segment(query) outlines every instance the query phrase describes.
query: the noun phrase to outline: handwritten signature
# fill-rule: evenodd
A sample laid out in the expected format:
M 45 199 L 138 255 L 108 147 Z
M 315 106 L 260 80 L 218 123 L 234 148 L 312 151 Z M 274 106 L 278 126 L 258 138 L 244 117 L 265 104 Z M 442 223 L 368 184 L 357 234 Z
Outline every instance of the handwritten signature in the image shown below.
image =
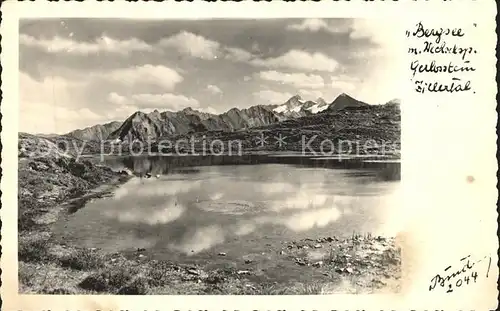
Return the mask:
M 454 289 L 459 287 L 468 285 L 471 283 L 476 283 L 478 277 L 478 273 L 474 267 L 479 263 L 488 258 L 488 267 L 485 276 L 488 277 L 491 265 L 491 256 L 486 256 L 476 261 L 472 261 L 471 255 L 469 255 L 460 259 L 461 268 L 457 269 L 450 266 L 444 269 L 444 273 L 440 274 L 436 274 L 431 280 L 431 284 L 429 287 L 429 291 L 433 291 L 437 287 L 447 288 L 446 293 L 451 293 Z

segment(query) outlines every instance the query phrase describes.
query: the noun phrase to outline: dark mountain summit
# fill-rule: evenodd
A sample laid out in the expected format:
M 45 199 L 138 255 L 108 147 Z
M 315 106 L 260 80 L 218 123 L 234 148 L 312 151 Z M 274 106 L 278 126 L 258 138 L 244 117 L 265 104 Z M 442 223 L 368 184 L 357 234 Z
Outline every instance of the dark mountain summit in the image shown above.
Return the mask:
M 339 111 L 344 109 L 347 108 L 352 108 L 367 107 L 370 105 L 369 104 L 359 101 L 348 95 L 344 93 L 342 93 L 328 106 L 327 110 L 331 112 Z

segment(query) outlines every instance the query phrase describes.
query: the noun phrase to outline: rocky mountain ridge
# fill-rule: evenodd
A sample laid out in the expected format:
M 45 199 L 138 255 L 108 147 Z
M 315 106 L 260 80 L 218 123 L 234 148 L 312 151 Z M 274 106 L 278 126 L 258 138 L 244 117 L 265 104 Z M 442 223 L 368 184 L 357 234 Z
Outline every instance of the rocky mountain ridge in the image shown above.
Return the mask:
M 381 105 L 364 105 L 345 107 L 336 111 L 327 109 L 321 113 L 313 114 L 297 118 L 291 118 L 267 125 L 232 131 L 213 131 L 197 133 L 193 135 L 185 134 L 178 134 L 168 138 L 169 141 L 181 142 L 179 150 L 203 152 L 203 146 L 210 146 L 212 141 L 216 140 L 223 145 L 227 152 L 231 142 L 240 142 L 243 153 L 260 151 L 267 152 L 282 151 L 303 152 L 306 144 L 306 151 L 311 149 L 321 153 L 328 148 L 321 144 L 325 141 L 333 144 L 336 148 L 340 146 L 349 149 L 349 152 L 382 156 L 399 157 L 401 129 L 401 112 L 400 107 L 391 102 Z M 152 150 L 164 153 L 177 152 L 172 145 L 162 150 L 158 144 L 152 143 Z M 258 137 L 265 137 L 266 141 L 259 140 Z M 284 140 L 279 144 L 279 136 Z M 195 138 L 192 146 L 190 138 Z M 361 146 L 359 151 L 356 146 Z
M 123 123 L 118 121 L 113 121 L 108 123 L 103 124 L 99 124 L 82 129 L 78 129 L 71 132 L 67 134 L 75 138 L 86 141 L 93 140 L 99 141 L 107 139 L 110 134 L 118 129 Z
M 221 114 L 213 114 L 198 111 L 189 107 L 177 112 L 168 111 L 160 112 L 156 110 L 147 114 L 138 110 L 123 122 L 112 122 L 104 124 L 100 124 L 80 130 L 76 130 L 65 135 L 87 141 L 100 141 L 104 140 L 121 141 L 129 141 L 138 140 L 143 141 L 154 140 L 160 137 L 207 131 L 221 131 L 228 132 L 273 124 L 278 122 L 326 112 L 334 112 L 350 107 L 368 107 L 367 103 L 361 102 L 342 92 L 334 101 L 329 104 L 319 97 L 316 101 L 303 101 L 299 95 L 295 95 L 281 105 L 258 105 L 243 109 L 233 108 Z

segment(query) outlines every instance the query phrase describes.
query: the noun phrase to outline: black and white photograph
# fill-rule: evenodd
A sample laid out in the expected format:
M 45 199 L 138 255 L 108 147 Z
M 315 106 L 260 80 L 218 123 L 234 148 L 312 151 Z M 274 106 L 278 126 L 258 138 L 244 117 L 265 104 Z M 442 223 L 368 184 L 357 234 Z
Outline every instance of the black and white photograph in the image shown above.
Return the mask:
M 401 289 L 402 249 L 398 242 L 398 216 L 401 212 L 401 90 L 390 72 L 397 65 L 384 41 L 392 28 L 384 22 L 353 18 L 210 19 L 110 19 L 99 18 L 25 19 L 19 21 L 18 238 L 19 292 L 23 294 L 112 295 L 304 295 L 398 293 Z

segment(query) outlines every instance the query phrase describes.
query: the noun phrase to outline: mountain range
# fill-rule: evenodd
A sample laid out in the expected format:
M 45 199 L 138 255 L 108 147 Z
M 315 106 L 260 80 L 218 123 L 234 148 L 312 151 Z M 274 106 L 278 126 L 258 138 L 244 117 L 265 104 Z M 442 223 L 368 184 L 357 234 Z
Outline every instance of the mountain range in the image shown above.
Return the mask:
M 138 111 L 134 113 L 123 122 L 115 121 L 104 124 L 99 124 L 67 133 L 65 136 L 87 141 L 100 141 L 104 140 L 125 141 L 139 140 L 143 141 L 152 140 L 165 136 L 208 131 L 232 131 L 267 125 L 290 119 L 298 118 L 323 112 L 334 112 L 350 107 L 365 107 L 369 104 L 357 100 L 343 92 L 334 101 L 329 104 L 319 97 L 316 101 L 303 101 L 299 95 L 295 95 L 281 105 L 258 105 L 243 109 L 233 108 L 221 114 L 214 114 L 201 112 L 191 108 L 186 108 L 180 111 L 174 112 L 168 111 L 160 112 L 156 110 L 150 113 Z

